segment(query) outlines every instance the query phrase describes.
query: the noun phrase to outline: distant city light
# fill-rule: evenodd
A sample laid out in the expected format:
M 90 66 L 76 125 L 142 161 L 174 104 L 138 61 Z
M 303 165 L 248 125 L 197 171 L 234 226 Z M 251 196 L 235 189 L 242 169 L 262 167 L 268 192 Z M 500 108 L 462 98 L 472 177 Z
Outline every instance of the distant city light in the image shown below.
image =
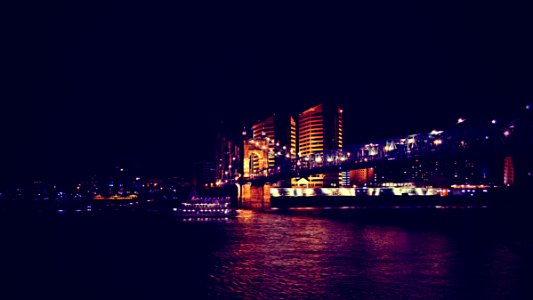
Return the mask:
M 458 118 L 457 123 L 458 124 L 462 123 L 467 119 L 462 118 Z
M 442 144 L 442 140 L 441 139 L 437 139 L 432 142 L 436 145 L 438 145 Z
M 510 131 L 508 130 L 507 130 L 503 132 L 504 136 L 506 136 L 506 137 L 510 135 Z
M 492 124 L 496 124 L 497 122 L 494 118 L 491 122 Z
M 122 172 L 125 170 L 122 168 L 119 170 Z
M 531 108 L 531 106 L 532 105 L 528 104 L 525 106 L 526 110 L 530 110 Z

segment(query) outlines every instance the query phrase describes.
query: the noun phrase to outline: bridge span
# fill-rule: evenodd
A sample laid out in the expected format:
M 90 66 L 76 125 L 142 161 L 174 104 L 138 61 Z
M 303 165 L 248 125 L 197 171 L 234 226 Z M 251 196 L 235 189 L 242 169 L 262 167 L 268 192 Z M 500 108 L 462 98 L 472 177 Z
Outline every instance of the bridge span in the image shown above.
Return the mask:
M 276 165 L 272 167 L 266 161 L 268 153 L 262 151 L 265 141 L 257 140 L 244 141 L 245 155 L 247 146 L 253 149 L 244 160 L 243 176 L 229 183 L 238 185 L 238 202 L 241 207 L 257 209 L 269 209 L 271 204 L 271 188 L 303 188 L 307 186 L 294 186 L 294 179 L 298 180 L 312 175 L 328 173 L 346 174 L 346 178 L 352 178 L 351 172 L 358 170 L 372 170 L 372 176 L 363 181 L 345 183 L 344 187 L 379 187 L 392 183 L 410 183 L 419 188 L 436 188 L 449 189 L 453 186 L 467 185 L 495 187 L 524 186 L 532 183 L 533 123 L 529 117 L 505 122 L 492 122 L 473 124 L 459 122 L 452 127 L 444 130 L 433 130 L 429 132 L 379 140 L 368 143 L 349 146 L 339 150 L 316 153 L 301 157 L 282 154 Z M 254 169 L 250 162 L 255 158 L 264 160 Z

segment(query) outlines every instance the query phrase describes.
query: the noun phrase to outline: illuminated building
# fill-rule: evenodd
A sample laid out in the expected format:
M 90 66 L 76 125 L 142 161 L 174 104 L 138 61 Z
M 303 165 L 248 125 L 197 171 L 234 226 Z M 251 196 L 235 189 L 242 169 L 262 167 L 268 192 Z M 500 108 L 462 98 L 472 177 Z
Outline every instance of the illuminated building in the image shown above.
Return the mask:
M 293 117 L 282 114 L 273 114 L 262 121 L 257 123 L 252 126 L 252 136 L 254 140 L 264 140 L 268 151 L 268 167 L 272 169 L 283 165 L 284 162 L 289 162 L 296 158 L 296 123 Z
M 364 186 L 371 183 L 374 177 L 374 169 L 372 168 L 362 168 L 364 169 L 351 170 L 350 173 L 350 182 L 355 185 L 360 186 Z
M 401 184 L 410 183 L 417 187 L 438 187 L 443 188 L 452 185 L 494 185 L 501 181 L 501 172 L 494 166 L 488 164 L 480 159 L 451 159 L 432 159 L 399 161 L 394 164 L 389 164 L 385 166 L 375 166 L 371 169 L 372 175 L 366 175 L 364 169 L 351 171 L 351 182 L 359 186 L 364 182 L 369 186 L 382 186 L 386 183 L 394 183 Z M 498 175 L 500 179 L 497 180 Z
M 312 160 L 312 154 L 326 152 L 324 151 L 338 150 L 342 149 L 343 143 L 343 134 L 342 109 L 336 105 L 332 105 L 328 103 L 324 103 L 312 107 L 299 114 L 298 130 L 299 136 L 298 143 L 300 160 Z M 309 187 L 337 187 L 343 184 L 343 178 L 342 173 L 328 173 L 315 175 L 309 177 Z
M 216 140 L 215 163 L 215 175 L 217 184 L 229 182 L 233 180 L 239 175 L 239 171 L 238 167 L 240 160 L 240 148 L 237 142 L 235 142 L 236 139 L 232 137 L 219 128 L 220 131 L 217 134 Z

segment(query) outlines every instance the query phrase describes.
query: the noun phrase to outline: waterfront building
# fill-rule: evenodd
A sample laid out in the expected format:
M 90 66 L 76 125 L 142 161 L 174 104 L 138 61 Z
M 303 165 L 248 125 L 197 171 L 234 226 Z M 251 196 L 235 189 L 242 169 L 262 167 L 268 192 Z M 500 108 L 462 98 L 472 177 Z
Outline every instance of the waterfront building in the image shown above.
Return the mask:
M 306 163 L 322 159 L 318 156 L 314 157 L 313 154 L 329 152 L 342 149 L 343 145 L 343 125 L 342 110 L 339 106 L 328 103 L 324 103 L 311 107 L 299 114 L 298 127 L 298 152 L 300 161 Z M 335 172 L 331 173 L 313 175 L 308 177 L 308 187 L 337 187 L 341 185 L 348 185 L 347 179 L 350 176 L 343 176 L 342 173 Z M 316 163 L 321 163 L 321 161 L 316 161 Z
M 358 169 L 349 171 L 350 177 L 350 181 L 353 185 L 360 186 L 365 186 L 369 185 L 373 182 L 374 176 L 374 169 L 372 168 L 361 168 L 363 169 Z
M 219 185 L 225 183 L 231 182 L 240 175 L 239 164 L 240 164 L 241 150 L 238 139 L 224 130 L 223 126 L 220 126 L 216 138 L 215 161 L 215 176 L 216 180 L 215 184 Z
M 268 168 L 273 172 L 278 170 L 275 170 L 291 163 L 296 157 L 296 122 L 293 117 L 285 114 L 273 114 L 262 121 L 258 122 L 252 126 L 252 138 L 257 141 L 260 140 L 264 140 L 268 153 Z

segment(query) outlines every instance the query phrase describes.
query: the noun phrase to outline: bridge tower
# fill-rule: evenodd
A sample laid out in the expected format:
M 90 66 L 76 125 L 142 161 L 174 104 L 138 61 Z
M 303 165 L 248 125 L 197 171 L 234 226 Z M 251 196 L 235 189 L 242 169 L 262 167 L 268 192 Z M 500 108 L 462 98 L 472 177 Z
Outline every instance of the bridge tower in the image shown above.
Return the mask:
M 267 139 L 250 139 L 244 141 L 243 150 L 243 177 L 239 186 L 239 207 L 258 210 L 270 209 L 270 183 L 253 183 L 250 181 L 254 176 L 259 175 L 267 176 L 269 164 L 268 159 L 269 148 Z
M 244 148 L 243 165 L 243 175 L 244 179 L 249 179 L 259 172 L 268 172 L 268 145 L 266 140 L 260 139 L 251 139 L 249 140 L 245 140 L 243 150 Z

